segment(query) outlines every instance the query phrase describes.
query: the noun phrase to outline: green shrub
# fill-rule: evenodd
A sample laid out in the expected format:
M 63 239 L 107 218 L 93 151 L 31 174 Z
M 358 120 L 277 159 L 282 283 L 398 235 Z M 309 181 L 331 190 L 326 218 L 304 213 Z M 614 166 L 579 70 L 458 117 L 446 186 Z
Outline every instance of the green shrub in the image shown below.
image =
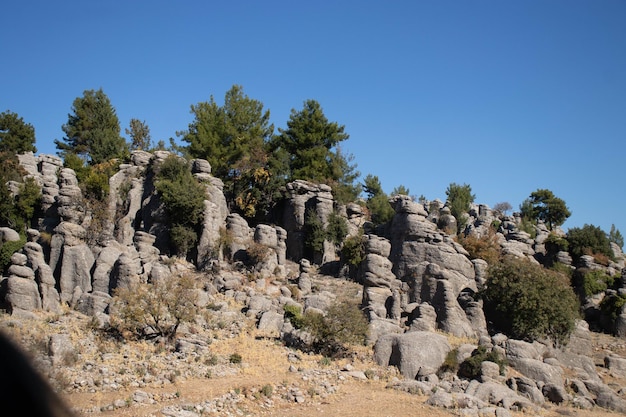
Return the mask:
M 439 377 L 442 374 L 449 372 L 457 373 L 459 369 L 458 354 L 458 348 L 454 348 L 448 352 L 445 359 L 443 363 L 440 367 L 438 373 Z
M 196 228 L 203 222 L 204 202 L 206 195 L 206 188 L 196 180 L 191 173 L 188 161 L 174 155 L 170 155 L 159 165 L 153 168 L 156 175 L 155 187 L 165 207 L 170 228 L 170 235 L 176 251 L 179 256 L 184 256 L 193 246 L 197 240 Z
M 466 215 L 475 199 L 475 195 L 471 192 L 471 186 L 467 184 L 460 185 L 455 183 L 450 183 L 446 191 L 447 201 L 446 205 L 449 205 L 451 213 L 457 221 L 457 233 L 459 233 L 466 228 L 467 219 Z
M 34 179 L 29 176 L 19 187 L 19 191 L 15 201 L 15 207 L 16 213 L 24 222 L 29 228 L 32 220 L 38 210 L 40 211 L 42 194 L 41 189 Z
M 188 253 L 191 248 L 195 246 L 198 238 L 196 232 L 190 227 L 183 226 L 178 224 L 171 226 L 170 231 L 170 236 L 171 242 L 174 247 L 176 252 L 179 257 L 184 257 Z
M 390 205 L 389 198 L 386 194 L 382 193 L 374 196 L 367 200 L 367 208 L 370 214 L 370 218 L 372 223 L 377 226 L 390 222 L 393 218 L 395 214 L 394 208 Z
M 232 353 L 229 358 L 229 362 L 232 364 L 240 364 L 242 361 L 242 356 L 238 353 Z
M 620 229 L 616 229 L 614 224 L 612 224 L 608 236 L 610 242 L 617 244 L 620 249 L 624 246 L 624 240 L 623 236 L 619 230 Z
M 570 254 L 576 260 L 582 256 L 587 254 L 589 255 L 602 254 L 611 259 L 613 259 L 614 255 L 610 246 L 610 242 L 606 233 L 600 228 L 596 226 L 586 224 L 581 228 L 575 227 L 568 230 L 567 235 L 567 240 L 569 244 Z
M 323 252 L 323 245 L 326 238 L 326 233 L 324 229 L 323 224 L 314 209 L 307 209 L 305 213 L 305 222 L 304 226 L 305 234 L 305 246 L 310 250 L 316 253 Z
M 608 318 L 611 322 L 613 324 L 621 313 L 623 307 L 626 303 L 626 295 L 620 294 L 612 294 L 603 298 L 600 304 L 600 309 L 604 316 Z
M 344 239 L 348 233 L 348 227 L 346 219 L 334 212 L 330 214 L 326 228 L 326 236 L 328 240 L 338 246 L 344 241 Z
M 526 218 L 522 218 L 521 222 L 519 226 L 519 229 L 529 234 L 532 239 L 535 239 L 537 235 L 537 231 L 535 227 L 534 223 Z
M 8 241 L 0 246 L 0 271 L 4 274 L 8 268 L 11 264 L 11 256 L 16 252 L 22 249 L 26 242 L 26 238 L 20 234 L 20 240 L 16 241 Z
M 564 238 L 557 235 L 553 233 L 550 233 L 544 242 L 546 249 L 549 253 L 556 253 L 560 251 L 568 251 L 569 245 L 568 241 Z
M 501 262 L 490 267 L 485 289 L 481 291 L 480 295 L 484 301 L 484 308 L 486 317 L 496 329 L 512 337 L 531 341 L 549 337 L 555 344 L 561 344 L 566 342 L 574 328 L 575 321 L 578 317 L 578 302 L 568 277 L 523 259 L 518 259 L 510 256 L 503 258 Z
M 267 397 L 271 397 L 273 393 L 273 389 L 272 385 L 268 384 L 266 384 L 261 388 L 260 392 L 263 396 Z
M 572 276 L 573 276 L 574 270 L 571 266 L 560 262 L 555 262 L 550 268 L 550 269 L 567 277 L 571 280 Z
M 612 286 L 614 282 L 614 278 L 610 276 L 601 270 L 591 270 L 584 273 L 582 279 L 582 286 L 583 296 L 588 297 L 606 291 L 606 289 Z
M 293 304 L 285 304 L 283 308 L 284 310 L 284 314 L 285 318 L 289 320 L 293 326 L 293 327 L 297 329 L 301 329 L 304 325 L 304 318 L 300 306 Z
M 344 263 L 349 265 L 352 267 L 358 267 L 365 257 L 365 251 L 363 237 L 363 232 L 361 231 L 357 235 L 348 237 L 344 242 L 341 252 L 342 259 Z
M 489 361 L 498 364 L 501 375 L 504 375 L 506 364 L 506 359 L 501 356 L 496 350 L 487 350 L 485 346 L 480 346 L 472 352 L 471 356 L 463 361 L 459 366 L 458 375 L 461 377 L 471 379 L 478 379 L 481 375 L 481 364 L 485 361 Z
M 330 356 L 340 356 L 347 352 L 349 345 L 364 345 L 368 334 L 369 324 L 364 314 L 356 303 L 350 300 L 344 300 L 342 301 L 333 303 L 329 308 L 325 315 L 307 312 L 304 316 L 304 328 L 311 333 L 315 340 L 314 349 L 319 353 Z

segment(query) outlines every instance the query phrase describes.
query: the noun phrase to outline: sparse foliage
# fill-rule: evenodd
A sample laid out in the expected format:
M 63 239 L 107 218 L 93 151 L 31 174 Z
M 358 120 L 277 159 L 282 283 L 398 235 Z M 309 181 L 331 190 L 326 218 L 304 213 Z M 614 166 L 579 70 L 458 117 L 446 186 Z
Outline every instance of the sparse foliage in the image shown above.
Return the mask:
M 499 217 L 502 216 L 507 215 L 507 214 L 512 208 L 511 204 L 507 202 L 499 202 L 494 205 L 493 210 L 494 214 Z
M 317 352 L 327 356 L 340 356 L 347 351 L 349 345 L 364 345 L 366 341 L 369 326 L 366 317 L 357 304 L 352 301 L 346 300 L 342 300 L 332 304 L 325 315 L 317 313 L 305 313 L 303 326 L 315 339 L 315 344 L 314 348 Z
M 614 224 L 612 224 L 611 227 L 609 234 L 609 241 L 616 244 L 621 248 L 623 248 L 624 244 L 624 240 L 623 236 L 620 231 L 616 228 Z
M 144 150 L 149 151 L 152 147 L 151 136 L 149 127 L 145 121 L 141 121 L 134 118 L 130 120 L 129 127 L 125 129 L 126 134 L 130 136 L 131 140 L 130 149 L 133 150 Z
M 495 228 L 490 227 L 487 234 L 483 236 L 477 236 L 473 234 L 466 236 L 462 235 L 458 237 L 458 242 L 469 252 L 471 260 L 476 258 L 485 260 L 489 265 L 493 265 L 499 262 L 501 255 L 501 250 L 500 245 Z
M 447 204 L 450 208 L 451 214 L 457 219 L 457 232 L 459 233 L 465 229 L 467 220 L 466 215 L 475 199 L 475 195 L 472 194 L 470 185 L 466 184 L 460 185 L 455 183 L 451 183 L 446 190 Z
M 369 211 L 371 220 L 374 225 L 378 225 L 385 224 L 393 218 L 395 211 L 389 202 L 389 198 L 383 190 L 379 178 L 376 176 L 369 174 L 364 179 L 363 189 L 367 196 L 366 206 Z
M 111 326 L 123 335 L 131 335 L 135 337 L 148 339 L 162 337 L 169 341 L 173 340 L 181 323 L 189 323 L 194 319 L 197 313 L 196 301 L 197 297 L 194 278 L 188 274 L 181 276 L 168 276 L 151 283 L 135 283 L 125 287 L 117 288 L 114 293 L 114 308 L 112 309 Z

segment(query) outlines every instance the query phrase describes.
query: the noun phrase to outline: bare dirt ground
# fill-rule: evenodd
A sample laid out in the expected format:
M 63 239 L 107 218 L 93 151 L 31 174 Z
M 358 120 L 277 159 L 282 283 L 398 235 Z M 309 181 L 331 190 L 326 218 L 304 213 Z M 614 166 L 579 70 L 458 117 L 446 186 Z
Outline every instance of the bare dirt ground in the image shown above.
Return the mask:
M 300 372 L 289 371 L 290 364 L 285 353 L 286 348 L 271 340 L 243 336 L 235 339 L 219 341 L 212 348 L 217 352 L 240 351 L 245 359 L 240 371 L 235 375 L 207 379 L 193 378 L 175 382 L 173 386 L 141 389 L 156 396 L 165 393 L 176 393 L 175 398 L 160 401 L 156 404 L 134 404 L 109 411 L 102 411 L 95 414 L 106 416 L 149 416 L 178 415 L 166 413 L 168 406 L 177 406 L 198 412 L 193 406 L 234 392 L 248 394 L 237 405 L 237 410 L 225 411 L 221 414 L 206 413 L 206 415 L 228 415 L 294 417 L 351 416 L 368 417 L 401 416 L 426 417 L 446 417 L 459 415 L 458 410 L 447 410 L 430 406 L 425 404 L 427 397 L 387 388 L 388 381 L 395 375 L 394 370 L 378 367 L 368 359 L 368 352 L 364 350 L 352 360 L 340 360 L 324 366 L 320 365 L 321 357 L 317 355 L 304 355 L 298 365 Z M 357 369 L 371 369 L 381 378 L 364 380 L 347 377 L 338 383 L 338 391 L 325 397 L 309 396 L 302 402 L 280 400 L 280 387 L 300 387 L 304 392 L 312 386 L 305 376 L 320 370 L 339 371 L 349 362 Z M 130 397 L 133 393 L 133 388 L 114 392 L 78 393 L 66 395 L 67 401 L 78 410 L 92 410 L 121 399 Z M 588 410 L 579 410 L 566 406 L 549 405 L 533 414 L 512 412 L 511 416 L 574 417 L 598 416 L 603 417 L 616 417 L 622 415 L 600 409 Z M 606 348 L 624 346 L 621 340 L 605 335 L 595 335 L 596 360 L 600 363 Z M 258 395 L 262 386 L 274 386 L 274 393 L 268 398 Z

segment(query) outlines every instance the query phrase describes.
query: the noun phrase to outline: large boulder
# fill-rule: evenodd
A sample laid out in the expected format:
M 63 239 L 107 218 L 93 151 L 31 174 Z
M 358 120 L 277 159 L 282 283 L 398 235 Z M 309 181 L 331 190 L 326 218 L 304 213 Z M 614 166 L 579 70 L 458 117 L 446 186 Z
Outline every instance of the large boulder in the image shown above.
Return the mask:
M 418 374 L 425 375 L 429 375 L 435 373 L 443 363 L 451 347 L 446 337 L 437 333 L 420 331 L 414 331 L 401 334 L 386 334 L 379 337 L 374 347 L 374 358 L 377 363 L 382 366 L 396 366 L 405 378 L 415 379 Z

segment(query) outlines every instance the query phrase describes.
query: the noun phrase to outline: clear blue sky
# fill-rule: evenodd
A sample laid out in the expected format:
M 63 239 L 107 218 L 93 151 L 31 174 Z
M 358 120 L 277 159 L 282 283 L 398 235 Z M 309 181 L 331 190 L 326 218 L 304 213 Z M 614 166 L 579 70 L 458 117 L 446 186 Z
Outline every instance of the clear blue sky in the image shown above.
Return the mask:
M 38 153 L 56 153 L 53 140 L 60 138 L 74 99 L 86 90 L 102 88 L 116 109 L 123 132 L 132 117 L 147 122 L 154 140 L 167 140 L 191 122 L 190 106 L 214 98 L 222 105 L 225 92 L 236 83 L 242 85 L 247 95 L 264 103 L 276 127 L 285 127 L 291 108 L 301 109 L 305 99 L 317 99 L 329 119 L 344 125 L 350 137 L 341 148 L 352 155 L 362 176 L 377 175 L 387 193 L 400 184 L 408 187 L 412 195 L 444 200 L 449 183 L 470 184 L 478 203 L 508 202 L 515 208 L 536 189 L 547 188 L 564 200 L 573 213 L 564 228 L 594 224 L 608 232 L 612 223 L 626 235 L 626 0 L 458 1 L 176 1 L 18 1 L 4 3 L 0 22 L 0 111 L 13 110 L 36 128 Z

